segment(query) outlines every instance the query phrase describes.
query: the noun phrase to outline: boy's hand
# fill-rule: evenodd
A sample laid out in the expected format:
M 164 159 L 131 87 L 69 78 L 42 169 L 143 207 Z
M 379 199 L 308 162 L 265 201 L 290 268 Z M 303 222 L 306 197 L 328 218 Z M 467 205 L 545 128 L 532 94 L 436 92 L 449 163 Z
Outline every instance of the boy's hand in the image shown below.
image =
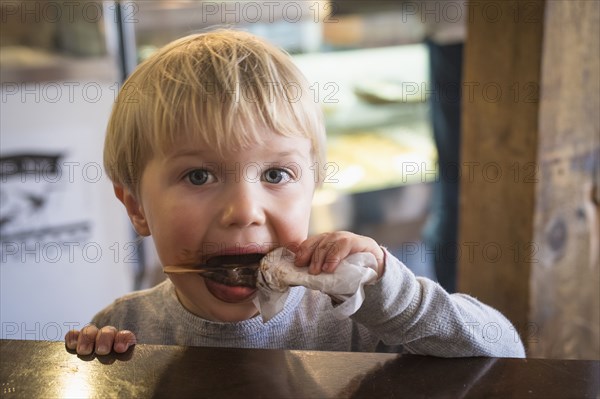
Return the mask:
M 378 278 L 384 274 L 385 254 L 382 248 L 371 238 L 344 231 L 337 232 L 325 233 L 311 237 L 306 240 L 294 251 L 296 256 L 295 265 L 299 267 L 309 267 L 309 273 L 315 275 L 324 272 L 333 273 L 343 259 L 354 253 L 365 252 L 369 252 L 373 254 L 377 260 L 377 270 Z
M 118 331 L 114 326 L 106 326 L 98 329 L 95 325 L 91 324 L 80 330 L 71 330 L 65 336 L 65 342 L 67 349 L 75 351 L 79 355 L 88 355 L 94 352 L 98 355 L 105 355 L 109 353 L 113 350 L 118 353 L 123 353 L 127 351 L 129 347 L 136 344 L 136 338 L 133 332 L 126 330 Z

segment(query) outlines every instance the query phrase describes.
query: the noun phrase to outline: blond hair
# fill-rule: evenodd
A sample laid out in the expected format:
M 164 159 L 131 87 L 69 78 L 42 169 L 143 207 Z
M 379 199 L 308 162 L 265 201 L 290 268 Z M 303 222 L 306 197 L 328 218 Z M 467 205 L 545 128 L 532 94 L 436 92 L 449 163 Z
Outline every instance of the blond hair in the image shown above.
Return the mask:
M 264 128 L 269 129 L 284 136 L 309 138 L 312 143 L 312 161 L 316 163 L 317 181 L 322 183 L 325 158 L 325 132 L 322 114 L 319 105 L 311 97 L 307 81 L 286 53 L 248 33 L 230 30 L 219 30 L 213 32 L 191 35 L 172 42 L 141 63 L 124 84 L 114 105 L 107 129 L 104 152 L 104 166 L 113 183 L 125 186 L 138 195 L 141 175 L 148 161 L 154 156 L 164 152 L 181 139 L 200 138 L 218 152 L 233 148 L 241 150 L 249 145 L 264 142 Z

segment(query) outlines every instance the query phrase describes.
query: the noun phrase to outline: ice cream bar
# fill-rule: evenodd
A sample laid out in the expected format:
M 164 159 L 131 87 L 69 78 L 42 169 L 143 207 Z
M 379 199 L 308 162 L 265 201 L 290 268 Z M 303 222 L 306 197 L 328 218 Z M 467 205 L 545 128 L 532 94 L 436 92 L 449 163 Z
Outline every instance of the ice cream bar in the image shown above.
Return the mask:
M 168 265 L 163 267 L 163 271 L 166 273 L 178 274 L 183 273 L 200 273 L 205 277 L 226 285 L 255 287 L 258 268 L 261 260 L 266 254 L 252 253 L 254 254 L 228 255 L 223 255 L 212 257 L 205 263 L 178 266 L 174 265 Z

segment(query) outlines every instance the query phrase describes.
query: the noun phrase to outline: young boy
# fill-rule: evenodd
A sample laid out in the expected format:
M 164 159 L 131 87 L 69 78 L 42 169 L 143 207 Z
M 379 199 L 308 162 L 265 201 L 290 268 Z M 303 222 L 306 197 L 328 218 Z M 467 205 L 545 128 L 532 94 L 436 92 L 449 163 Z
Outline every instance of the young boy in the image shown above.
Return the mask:
M 465 294 L 448 295 L 437 283 L 416 277 L 397 259 L 369 238 L 346 232 L 327 233 L 307 238 L 311 202 L 315 188 L 322 182 L 325 163 L 325 132 L 319 105 L 312 101 L 307 82 L 286 54 L 248 33 L 225 30 L 185 37 L 170 44 L 142 63 L 126 82 L 115 105 L 107 130 L 104 161 L 117 197 L 124 204 L 136 232 L 143 236 L 152 235 L 162 266 L 174 267 L 205 263 L 226 255 L 265 254 L 280 246 L 295 252 L 295 264 L 315 275 L 333 272 L 344 258 L 359 251 L 374 254 L 378 280 L 365 288 L 365 301 L 352 317 L 340 320 L 333 316 L 332 300 L 326 293 L 293 286 L 282 311 L 264 324 L 253 302 L 256 287 L 224 284 L 201 273 L 169 273 L 169 279 L 151 289 L 124 296 L 95 316 L 92 324 L 79 331 L 70 331 L 65 338 L 67 347 L 80 354 L 124 352 L 132 343 L 348 351 L 398 351 L 447 357 L 470 356 L 524 357 L 524 348 L 512 325 L 499 313 Z

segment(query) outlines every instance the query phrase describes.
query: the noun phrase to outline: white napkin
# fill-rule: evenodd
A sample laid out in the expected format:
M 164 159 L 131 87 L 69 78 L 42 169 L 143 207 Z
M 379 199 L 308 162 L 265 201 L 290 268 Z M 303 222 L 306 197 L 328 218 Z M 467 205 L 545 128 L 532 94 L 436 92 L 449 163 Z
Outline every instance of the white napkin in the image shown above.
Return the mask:
M 364 301 L 364 285 L 374 284 L 378 277 L 376 271 L 377 261 L 374 255 L 370 253 L 355 253 L 342 260 L 336 269 L 334 273 L 322 273 L 318 275 L 309 275 L 307 267 L 298 267 L 294 265 L 295 255 L 290 251 L 284 248 L 278 248 L 266 255 L 261 261 L 257 280 L 258 294 L 255 298 L 254 302 L 261 314 L 265 323 L 282 310 L 288 295 L 290 286 L 303 286 L 310 289 L 322 291 L 340 303 L 334 306 L 334 315 L 339 319 L 348 317 L 357 311 Z

